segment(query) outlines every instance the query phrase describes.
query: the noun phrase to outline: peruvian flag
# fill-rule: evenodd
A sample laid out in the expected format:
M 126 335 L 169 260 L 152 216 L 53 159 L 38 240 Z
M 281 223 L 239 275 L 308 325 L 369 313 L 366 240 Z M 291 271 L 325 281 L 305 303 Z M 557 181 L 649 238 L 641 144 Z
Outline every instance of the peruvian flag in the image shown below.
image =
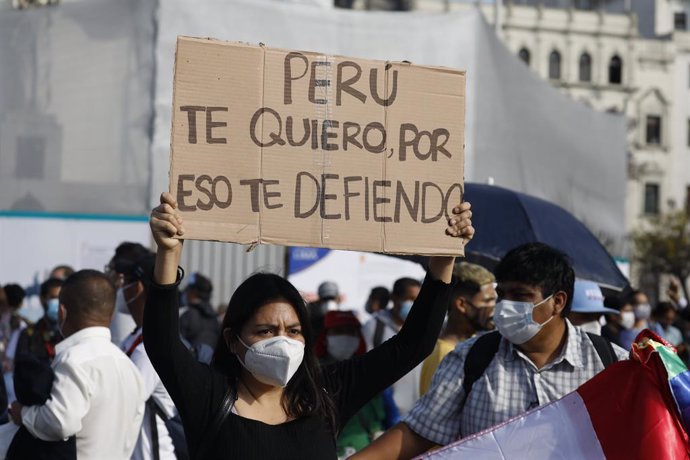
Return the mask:
M 690 427 L 690 372 L 677 355 L 673 347 L 647 329 L 638 336 L 630 354 L 630 360 L 615 363 L 583 385 L 576 391 L 555 402 L 535 409 L 499 425 L 423 456 L 435 460 L 448 459 L 585 459 L 589 460 L 608 459 L 690 459 L 690 445 L 687 432 Z

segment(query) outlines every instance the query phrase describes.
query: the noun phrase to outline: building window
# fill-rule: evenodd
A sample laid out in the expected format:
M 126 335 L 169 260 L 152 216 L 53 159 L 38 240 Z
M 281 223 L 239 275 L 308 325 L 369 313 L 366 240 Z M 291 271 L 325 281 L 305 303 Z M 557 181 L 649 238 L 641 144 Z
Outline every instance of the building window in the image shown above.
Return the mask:
M 644 208 L 644 213 L 648 215 L 655 215 L 659 214 L 659 185 L 655 183 L 645 183 Z
M 646 143 L 653 145 L 661 145 L 661 117 L 656 115 L 648 115 L 646 118 Z
M 619 56 L 616 55 L 611 58 L 609 65 L 609 80 L 608 78 L 610 84 L 621 84 L 622 80 L 622 61 Z
M 683 31 L 687 29 L 687 16 L 685 12 L 675 12 L 674 15 L 674 29 Z
M 686 190 L 685 209 L 686 213 L 690 214 L 690 185 L 689 185 L 687 187 L 686 185 Z
M 687 123 L 687 146 L 690 147 L 690 118 L 688 118 Z
M 522 60 L 529 68 L 530 62 L 530 54 L 529 50 L 523 47 L 519 50 L 518 55 L 519 59 Z
M 583 82 L 587 82 L 591 81 L 591 56 L 585 52 L 580 56 L 579 61 L 579 81 Z
M 552 79 L 557 80 L 561 78 L 561 54 L 555 50 L 550 53 L 549 58 L 549 78 Z

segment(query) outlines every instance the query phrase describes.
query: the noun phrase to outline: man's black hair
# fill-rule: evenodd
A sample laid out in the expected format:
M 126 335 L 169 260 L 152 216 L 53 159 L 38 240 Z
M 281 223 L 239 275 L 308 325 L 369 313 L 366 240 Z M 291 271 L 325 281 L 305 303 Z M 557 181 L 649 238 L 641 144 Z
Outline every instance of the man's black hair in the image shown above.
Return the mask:
M 573 298 L 575 274 L 569 259 L 564 253 L 543 243 L 535 242 L 518 246 L 507 253 L 495 268 L 494 273 L 499 283 L 512 282 L 518 282 L 539 288 L 544 299 L 545 298 L 559 291 L 565 292 L 567 296 L 566 306 L 561 313 L 561 317 L 566 317 L 570 310 Z
M 76 316 L 82 318 L 92 318 L 100 320 L 111 317 L 114 309 L 116 289 L 108 277 L 101 272 L 94 270 L 80 270 L 72 275 L 67 279 L 62 287 L 60 294 L 60 302 L 65 306 L 68 315 Z
M 377 301 L 381 308 L 385 308 L 389 302 L 390 298 L 390 291 L 386 288 L 381 286 L 373 287 L 369 295 L 369 298 Z
M 13 308 L 17 308 L 20 307 L 26 295 L 25 291 L 20 285 L 16 284 L 8 284 L 3 287 L 5 292 L 9 306 Z
M 404 296 L 408 288 L 421 287 L 421 283 L 417 280 L 412 278 L 407 277 L 403 277 L 395 281 L 392 292 L 391 297 L 400 298 Z
M 50 278 L 43 282 L 40 287 L 40 296 L 43 297 L 47 296 L 50 290 L 56 288 L 60 288 L 64 285 L 64 280 L 57 278 Z

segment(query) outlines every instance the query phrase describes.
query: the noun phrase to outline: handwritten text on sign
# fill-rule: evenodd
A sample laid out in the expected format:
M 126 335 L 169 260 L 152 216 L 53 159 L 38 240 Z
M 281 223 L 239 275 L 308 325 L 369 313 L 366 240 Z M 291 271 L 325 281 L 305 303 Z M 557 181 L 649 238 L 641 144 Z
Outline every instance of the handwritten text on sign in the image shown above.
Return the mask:
M 419 224 L 444 223 L 449 211 L 462 198 L 463 168 L 464 74 L 459 72 L 361 60 L 320 56 L 308 53 L 234 45 L 239 51 L 232 60 L 232 44 L 217 44 L 211 52 L 193 53 L 181 63 L 182 42 L 178 42 L 171 184 L 182 213 L 212 213 L 212 221 L 226 222 L 235 216 L 249 224 L 253 214 L 261 214 L 258 224 L 261 239 L 290 242 L 296 222 L 310 222 L 295 236 L 298 243 L 347 247 L 347 242 L 338 243 L 338 235 L 353 230 L 370 231 L 387 223 L 408 226 L 414 237 L 423 238 Z M 376 231 L 361 249 L 384 249 L 397 246 L 384 240 L 396 231 Z M 334 222 L 326 230 L 329 241 L 324 240 L 324 221 L 349 221 L 361 226 L 340 227 Z M 202 45 L 204 41 L 189 39 L 185 45 Z M 209 239 L 234 240 L 214 234 Z M 446 85 L 452 90 L 447 93 L 441 92 Z

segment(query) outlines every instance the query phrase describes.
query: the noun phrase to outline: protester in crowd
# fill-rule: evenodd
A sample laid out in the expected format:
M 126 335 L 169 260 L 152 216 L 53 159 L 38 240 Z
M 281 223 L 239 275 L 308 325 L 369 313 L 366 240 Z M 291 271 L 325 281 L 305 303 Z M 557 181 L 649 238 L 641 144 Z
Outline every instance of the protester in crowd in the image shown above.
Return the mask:
M 17 357 L 23 354 L 29 354 L 43 361 L 50 363 L 55 355 L 55 347 L 62 338 L 58 329 L 58 323 L 59 297 L 63 283 L 63 280 L 56 278 L 50 278 L 41 284 L 40 291 L 40 302 L 44 312 L 44 316 L 33 325 L 29 326 L 21 332 L 18 342 L 15 356 Z
M 186 299 L 184 311 L 180 314 L 180 333 L 188 342 L 197 347 L 203 344 L 209 347 L 214 347 L 220 336 L 220 330 L 215 312 L 210 302 L 213 288 L 211 281 L 207 278 L 199 273 L 193 273 L 184 292 L 184 296 Z
M 115 250 L 114 254 L 110 261 L 104 266 L 104 272 L 109 278 L 117 289 L 116 294 L 115 311 L 112 318 L 110 327 L 112 342 L 120 346 L 125 339 L 136 327 L 134 320 L 131 315 L 123 294 L 123 275 L 115 270 L 115 260 L 126 261 L 133 263 L 151 252 L 148 249 L 139 243 L 133 242 L 122 242 Z
M 432 353 L 423 363 L 420 378 L 420 394 L 424 395 L 430 388 L 432 378 L 441 361 L 458 344 L 478 334 L 494 329 L 493 314 L 497 298 L 494 275 L 485 268 L 478 265 L 465 262 L 456 264 L 453 272 L 456 282 L 448 309 L 447 323 Z
M 533 408 L 556 400 L 569 393 L 602 370 L 607 364 L 627 356 L 625 351 L 595 335 L 590 335 L 575 327 L 566 319 L 573 296 L 574 272 L 566 256 L 545 244 L 529 243 L 509 251 L 495 268 L 499 301 L 495 308 L 494 319 L 497 330 L 465 341 L 448 354 L 437 370 L 430 390 L 416 405 L 403 422 L 390 430 L 364 450 L 355 455 L 353 459 L 387 459 L 410 458 L 438 445 L 444 445 L 500 423 Z
M 400 331 L 408 316 L 411 308 L 420 291 L 421 284 L 417 280 L 405 277 L 395 281 L 391 296 L 393 305 L 391 309 L 381 310 L 376 314 L 364 325 L 362 330 L 368 349 L 374 348 L 396 335 Z M 419 383 L 421 371 L 421 363 L 395 383 L 392 388 L 394 402 L 401 416 L 407 414 L 419 397 Z
M 125 303 L 136 325 L 135 330 L 121 343 L 121 348 L 132 361 L 142 376 L 144 389 L 143 393 L 146 400 L 146 407 L 138 438 L 131 460 L 175 460 L 175 446 L 166 421 L 173 419 L 178 415 L 174 404 L 149 359 L 143 344 L 142 326 L 145 307 L 151 279 L 143 275 L 153 270 L 155 255 L 147 250 L 143 255 L 137 251 L 122 255 L 114 260 L 114 270 L 122 280 L 122 292 Z M 140 256 L 135 261 L 130 258 Z
M 15 396 L 14 390 L 13 377 L 14 361 L 21 332 L 27 327 L 27 323 L 23 319 L 18 313 L 23 303 L 25 292 L 23 288 L 17 284 L 8 284 L 0 288 L 0 304 L 2 304 L 2 290 L 5 294 L 7 309 L 0 307 L 0 329 L 2 329 L 2 337 L 8 339 L 6 345 L 3 340 L 4 354 L 4 358 L 2 362 L 2 369 L 7 395 L 10 401 L 14 400 Z
M 602 328 L 601 335 L 611 342 L 623 347 L 620 337 L 621 331 L 625 330 L 629 330 L 633 328 L 635 323 L 635 317 L 632 305 L 627 298 L 616 296 L 610 296 L 605 298 L 604 305 L 608 308 L 618 311 L 616 314 L 609 314 L 605 315 L 606 323 Z
M 578 326 L 584 331 L 599 335 L 602 335 L 602 326 L 601 322 L 602 316 L 606 314 L 613 315 L 620 313 L 616 310 L 605 307 L 603 294 L 600 288 L 595 282 L 581 279 L 575 279 L 573 299 L 571 309 L 568 318 L 573 325 Z
M 52 269 L 50 273 L 49 278 L 53 278 L 58 279 L 64 281 L 76 271 L 69 265 L 58 265 Z
M 620 333 L 620 345 L 625 349 L 630 351 L 632 344 L 637 336 L 641 331 L 650 327 L 649 321 L 651 317 L 652 309 L 647 296 L 642 291 L 633 291 L 628 301 L 632 304 L 635 318 L 635 322 L 632 328 L 623 330 Z
M 115 303 L 115 288 L 104 274 L 93 270 L 82 270 L 69 277 L 65 282 L 60 293 L 58 319 L 60 330 L 65 339 L 56 346 L 53 368 L 55 377 L 49 397 L 43 404 L 24 407 L 16 400 L 11 407 L 11 415 L 14 422 L 23 425 L 34 436 L 45 441 L 56 441 L 76 435 L 77 452 L 79 460 L 128 459 L 134 449 L 144 411 L 144 388 L 139 372 L 132 362 L 111 342 L 109 326 Z
M 20 332 L 27 327 L 27 322 L 20 316 L 19 311 L 23 304 L 24 299 L 26 295 L 25 291 L 20 285 L 12 283 L 6 285 L 2 288 L 5 292 L 9 311 L 2 315 L 2 322 L 9 325 L 11 331 L 11 335 L 7 350 L 13 356 L 16 347 Z
M 301 295 L 287 280 L 275 274 L 255 274 L 243 282 L 232 296 L 223 325 L 223 337 L 217 344 L 212 367 L 197 363 L 186 350 L 177 335 L 177 287 L 183 274 L 178 268 L 183 242 L 173 236 L 184 237 L 183 223 L 172 195 L 163 192 L 160 205 L 153 210 L 151 220 L 152 233 L 158 247 L 154 278 L 144 317 L 144 340 L 151 359 L 182 415 L 192 457 L 281 458 L 321 459 L 335 457 L 335 439 L 346 423 L 367 402 L 422 361 L 431 350 L 441 328 L 450 291 L 453 257 L 431 257 L 429 264 L 429 272 L 418 298 L 409 314 L 409 320 L 395 337 L 369 353 L 320 368 L 314 354 L 308 313 Z M 459 239 L 458 246 L 464 245 L 473 236 L 468 203 L 455 207 L 445 232 Z
M 365 304 L 365 311 L 368 313 L 373 315 L 379 311 L 386 309 L 390 300 L 390 291 L 386 288 L 382 286 L 372 288 Z
M 330 311 L 335 311 L 339 310 L 340 293 L 337 283 L 330 281 L 324 281 L 319 285 L 317 290 L 318 298 L 315 302 L 310 303 L 307 307 L 311 323 L 311 328 L 315 338 L 323 332 L 325 315 Z
M 666 292 L 670 302 L 671 302 L 678 311 L 682 311 L 686 308 L 688 304 L 688 300 L 682 295 L 680 283 L 677 278 L 673 277 L 669 280 L 669 284 Z
M 667 302 L 660 302 L 654 310 L 652 316 L 655 321 L 651 327 L 652 331 L 678 349 L 679 354 L 684 351 L 683 336 L 680 330 L 674 326 L 677 311 L 673 303 Z
M 366 345 L 361 334 L 361 324 L 352 311 L 329 311 L 324 318 L 324 330 L 316 341 L 316 354 L 322 367 L 330 365 L 356 356 L 363 355 L 366 351 Z M 383 432 L 383 422 L 386 417 L 384 404 L 381 396 L 377 396 L 368 402 L 345 424 L 336 441 L 338 459 L 344 459 L 365 447 Z

